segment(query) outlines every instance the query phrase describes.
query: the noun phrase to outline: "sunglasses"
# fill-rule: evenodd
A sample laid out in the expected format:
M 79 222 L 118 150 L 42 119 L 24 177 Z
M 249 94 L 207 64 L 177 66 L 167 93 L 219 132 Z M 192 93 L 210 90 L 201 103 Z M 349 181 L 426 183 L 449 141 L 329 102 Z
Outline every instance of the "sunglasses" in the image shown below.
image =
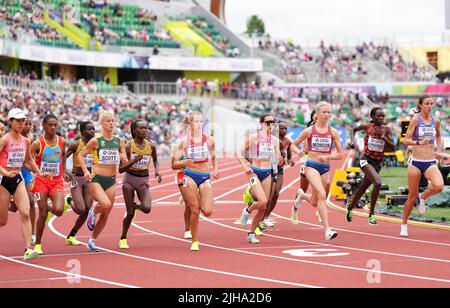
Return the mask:
M 266 121 L 268 122 L 264 122 L 264 124 L 269 125 L 275 124 L 277 122 L 273 121 Z

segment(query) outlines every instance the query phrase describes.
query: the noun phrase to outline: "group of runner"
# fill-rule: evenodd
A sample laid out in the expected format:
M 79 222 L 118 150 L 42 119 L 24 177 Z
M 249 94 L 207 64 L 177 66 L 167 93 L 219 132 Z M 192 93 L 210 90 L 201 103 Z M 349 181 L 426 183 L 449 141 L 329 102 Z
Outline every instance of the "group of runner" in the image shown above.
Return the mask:
M 82 245 L 75 237 L 85 222 L 92 233 L 87 245 L 90 251 L 97 252 L 96 242 L 105 227 L 115 201 L 117 173 L 125 173 L 122 189 L 126 208 L 119 248 L 128 249 L 128 230 L 138 210 L 146 214 L 151 213 L 152 205 L 149 182 L 152 164 L 155 170 L 155 178 L 162 183 L 155 144 L 150 138 L 146 122 L 138 120 L 131 124 L 132 140 L 126 144 L 124 140 L 114 135 L 115 117 L 111 111 L 101 111 L 99 118 L 100 133 L 96 135 L 95 125 L 91 122 L 80 123 L 80 138 L 67 148 L 65 139 L 57 135 L 58 118 L 47 114 L 43 119 L 43 135 L 33 142 L 30 133 L 32 124 L 21 109 L 12 109 L 8 115 L 9 132 L 3 136 L 3 127 L 0 125 L 0 226 L 6 225 L 9 211 L 19 211 L 22 223 L 22 234 L 26 249 L 24 255 L 24 260 L 32 260 L 43 253 L 42 242 L 46 223 L 51 215 L 59 217 L 70 207 L 78 217 L 67 237 L 67 244 L 74 246 Z M 293 154 L 299 155 L 301 166 L 300 186 L 291 213 L 292 224 L 298 224 L 298 211 L 304 199 L 316 207 L 319 219 L 323 226 L 325 240 L 331 240 L 339 236 L 330 226 L 327 209 L 327 196 L 330 189 L 330 162 L 343 160 L 343 149 L 338 131 L 329 124 L 332 114 L 332 105 L 322 101 L 316 107 L 308 126 L 294 142 L 287 138 L 287 123 L 277 123 L 272 115 L 265 115 L 260 118 L 260 127 L 256 131 L 246 134 L 244 143 L 236 155 L 249 184 L 244 194 L 245 207 L 240 218 L 241 225 L 247 226 L 252 213 L 256 211 L 246 240 L 253 245 L 261 242 L 257 237 L 273 225 L 269 218 L 277 203 L 283 184 L 284 166 L 295 166 Z M 191 112 L 186 116 L 173 147 L 171 168 L 177 171 L 177 182 L 181 195 L 180 203 L 184 205 L 185 239 L 192 240 L 190 251 L 200 251 L 199 226 L 200 213 L 209 218 L 213 213 L 214 203 L 211 179 L 219 179 L 214 137 L 203 133 L 204 121 L 201 112 Z M 404 143 L 413 147 L 412 155 L 408 162 L 409 197 L 404 209 L 404 215 L 400 236 L 408 236 L 407 223 L 414 204 L 418 202 L 420 214 L 425 212 L 425 200 L 443 191 L 444 182 L 435 162 L 449 158 L 442 150 L 440 121 L 431 115 L 434 102 L 431 97 L 425 96 L 419 100 L 417 108 L 419 112 L 411 121 Z M 347 204 L 347 221 L 352 222 L 354 208 L 367 189 L 373 184 L 369 224 L 376 225 L 375 207 L 380 193 L 381 183 L 380 172 L 385 151 L 391 151 L 395 149 L 392 133 L 385 123 L 385 112 L 381 107 L 374 107 L 371 112 L 371 123 L 361 125 L 353 130 L 350 146 L 354 147 L 355 133 L 365 131 L 364 152 L 359 163 L 365 176 L 351 203 Z M 423 174 L 431 183 L 430 189 L 419 195 L 419 183 Z M 71 182 L 70 195 L 64 197 L 64 182 Z M 66 167 L 66 160 L 73 156 L 73 169 L 69 173 Z M 34 206 L 36 201 L 39 209 L 36 222 Z M 306 194 L 309 186 L 313 189 L 311 194 Z M 135 203 L 135 193 L 139 200 L 140 204 Z M 211 175 L 209 163 L 213 171 Z
M 133 138 L 128 144 L 114 135 L 115 125 L 114 112 L 102 111 L 98 121 L 101 127 L 101 133 L 96 135 L 95 125 L 89 121 L 80 124 L 81 137 L 66 149 L 66 140 L 57 135 L 58 119 L 53 115 L 46 115 L 43 119 L 43 135 L 32 143 L 29 134 L 31 130 L 31 123 L 21 109 L 12 109 L 8 114 L 9 132 L 0 138 L 0 226 L 7 225 L 8 211 L 19 211 L 22 223 L 23 237 L 26 248 L 23 260 L 32 260 L 43 254 L 42 244 L 45 227 L 52 214 L 59 217 L 70 207 L 78 216 L 73 228 L 67 237 L 67 244 L 74 246 L 82 245 L 75 237 L 85 222 L 92 235 L 88 242 L 89 251 L 97 252 L 96 241 L 105 227 L 115 199 L 117 170 L 126 174 L 123 181 L 123 193 L 128 214 L 124 217 L 122 237 L 119 242 L 120 249 L 128 249 L 127 232 L 137 209 L 148 214 L 151 209 L 151 198 L 149 188 L 150 166 L 152 162 L 155 169 L 155 177 L 161 182 L 155 144 L 148 139 L 147 125 L 145 121 L 134 121 L 131 126 Z M 66 168 L 66 160 L 73 155 L 73 168 L 70 174 Z M 71 182 L 71 195 L 64 196 L 64 182 Z M 34 217 L 34 205 L 36 201 L 39 210 L 36 223 Z M 136 205 L 134 199 L 135 191 L 141 203 Z

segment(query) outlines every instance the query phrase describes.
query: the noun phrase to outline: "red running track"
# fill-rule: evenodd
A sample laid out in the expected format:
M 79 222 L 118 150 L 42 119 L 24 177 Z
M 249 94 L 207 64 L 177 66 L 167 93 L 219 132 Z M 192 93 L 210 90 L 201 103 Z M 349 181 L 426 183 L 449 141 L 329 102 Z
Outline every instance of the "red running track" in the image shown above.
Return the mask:
M 305 203 L 300 212 L 301 223 L 296 226 L 292 225 L 289 218 L 293 198 L 298 187 L 298 166 L 285 170 L 285 185 L 273 217 L 277 226 L 268 231 L 259 245 L 249 245 L 246 240 L 246 229 L 236 223 L 243 209 L 241 199 L 246 180 L 236 160 L 221 161 L 221 179 L 213 184 L 216 201 L 215 210 L 211 219 L 202 218 L 200 229 L 201 251 L 197 253 L 189 252 L 190 242 L 182 239 L 184 234 L 183 209 L 178 203 L 179 194 L 174 182 L 174 176 L 167 163 L 162 165 L 164 180 L 161 185 L 153 181 L 152 194 L 154 200 L 152 213 L 148 215 L 139 213 L 135 224 L 130 228 L 129 237 L 130 250 L 118 250 L 124 209 L 120 186 L 117 192 L 117 202 L 106 228 L 97 243 L 104 251 L 97 254 L 90 253 L 85 246 L 71 247 L 65 245 L 65 238 L 72 226 L 76 217 L 72 212 L 51 221 L 44 234 L 43 249 L 46 255 L 31 263 L 22 262 L 22 244 L 18 214 L 10 214 L 9 224 L 0 230 L 0 287 L 123 287 L 178 288 L 231 288 L 250 287 L 254 288 L 343 287 L 450 287 L 450 232 L 410 226 L 410 239 L 399 238 L 400 225 L 381 221 L 377 227 L 369 226 L 366 219 L 358 218 L 351 224 L 347 223 L 344 214 L 330 209 L 329 213 L 331 226 L 340 232 L 338 238 L 329 243 L 325 241 L 322 229 L 315 216 L 315 209 Z M 86 242 L 90 233 L 84 227 L 78 236 L 79 240 Z M 335 164 L 333 168 L 340 167 L 341 162 Z

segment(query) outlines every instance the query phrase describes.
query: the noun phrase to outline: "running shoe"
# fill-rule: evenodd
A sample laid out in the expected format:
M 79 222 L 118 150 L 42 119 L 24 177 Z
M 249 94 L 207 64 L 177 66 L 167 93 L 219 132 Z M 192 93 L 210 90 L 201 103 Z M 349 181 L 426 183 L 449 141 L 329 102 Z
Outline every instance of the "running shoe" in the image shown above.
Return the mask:
M 184 239 L 190 240 L 192 239 L 192 235 L 191 231 L 186 231 L 184 235 Z
M 31 243 L 33 246 L 36 242 L 36 235 L 32 235 L 31 238 Z
M 129 245 L 128 244 L 127 239 L 123 239 L 121 240 L 120 240 L 119 244 L 119 248 L 122 249 L 127 250 L 125 249 L 129 249 Z
M 242 226 L 246 226 L 248 225 L 248 221 L 250 218 L 250 214 L 247 210 L 247 206 L 243 211 L 240 219 L 240 222 Z
M 40 244 L 36 245 L 35 244 L 34 250 L 38 255 L 42 255 L 44 254 L 42 250 L 42 245 Z
M 87 222 L 87 226 L 90 231 L 94 231 L 95 230 L 96 216 L 96 215 L 93 208 L 91 208 L 88 215 Z
M 95 241 L 94 241 L 90 239 L 88 242 L 87 246 L 90 251 L 96 253 L 94 252 L 98 252 L 100 251 L 96 246 L 96 245 Z
M 275 227 L 275 225 L 272 220 L 271 220 L 267 218 L 267 220 L 266 218 L 263 222 L 266 227 L 271 228 Z
M 299 224 L 298 214 L 298 210 L 294 207 L 293 206 L 291 213 L 291 220 L 292 224 L 297 225 Z
M 263 223 L 265 222 L 261 222 L 258 226 L 259 230 L 263 232 L 266 232 L 267 230 L 267 228 L 265 224 Z
M 67 213 L 67 212 L 71 206 L 71 204 L 73 201 L 72 196 L 69 194 L 65 196 L 64 203 L 64 212 L 63 212 L 64 214 Z
M 329 241 L 335 239 L 338 235 L 339 234 L 335 232 L 330 229 L 328 229 L 325 233 L 325 237 L 327 241 Z
M 297 210 L 301 205 L 303 200 L 304 193 L 305 194 L 303 190 L 301 189 L 300 188 L 297 192 L 297 197 L 294 202 L 294 205 Z
M 80 243 L 76 238 L 77 237 L 68 237 L 66 241 L 69 246 L 79 246 L 81 245 L 81 241 Z
M 407 237 L 409 236 L 408 231 L 408 225 L 401 225 L 401 229 L 400 236 L 403 237 Z
M 420 215 L 424 215 L 426 212 L 426 204 L 424 199 L 422 199 L 422 194 L 419 195 L 418 205 L 419 203 L 418 208 L 418 210 Z
M 375 226 L 378 225 L 375 215 L 369 215 L 369 225 Z
M 200 250 L 199 245 L 200 247 L 200 242 L 197 241 L 192 243 L 190 251 L 195 252 L 201 251 Z
M 348 208 L 347 206 L 347 211 L 346 218 L 349 223 L 353 221 L 353 210 L 348 209 Z
M 29 248 L 27 248 L 24 254 L 23 260 L 26 261 L 30 261 L 35 259 L 39 257 L 39 254 L 35 251 Z
M 243 200 L 248 206 L 249 207 L 255 203 L 255 201 L 252 195 L 252 191 L 250 186 L 248 186 L 243 195 Z
M 252 233 L 248 235 L 247 240 L 250 244 L 259 244 L 260 242 L 256 237 L 254 233 Z
M 262 230 L 261 230 L 259 226 L 255 229 L 255 235 L 258 236 L 263 236 L 264 234 Z

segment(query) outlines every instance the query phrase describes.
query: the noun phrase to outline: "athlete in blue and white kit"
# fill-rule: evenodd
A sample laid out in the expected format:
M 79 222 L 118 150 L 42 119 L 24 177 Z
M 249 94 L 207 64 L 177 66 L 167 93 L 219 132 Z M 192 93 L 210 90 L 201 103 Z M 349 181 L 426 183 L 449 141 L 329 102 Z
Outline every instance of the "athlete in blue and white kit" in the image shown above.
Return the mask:
M 432 116 L 432 112 L 434 105 L 433 97 L 428 96 L 424 96 L 419 99 L 419 103 L 417 107 L 420 113 L 411 120 L 408 130 L 406 134 L 404 144 L 407 146 L 413 146 L 413 150 L 412 155 L 408 161 L 408 176 L 409 196 L 407 201 L 404 206 L 403 221 L 401 228 L 401 237 L 408 237 L 408 228 L 407 223 L 415 203 L 419 200 L 419 212 L 422 216 L 426 211 L 425 202 L 429 197 L 439 194 L 443 191 L 444 181 L 440 172 L 437 166 L 437 159 L 441 160 L 446 157 L 442 152 L 441 125 L 440 121 Z M 432 184 L 431 188 L 419 195 L 419 189 L 420 179 L 423 174 Z

